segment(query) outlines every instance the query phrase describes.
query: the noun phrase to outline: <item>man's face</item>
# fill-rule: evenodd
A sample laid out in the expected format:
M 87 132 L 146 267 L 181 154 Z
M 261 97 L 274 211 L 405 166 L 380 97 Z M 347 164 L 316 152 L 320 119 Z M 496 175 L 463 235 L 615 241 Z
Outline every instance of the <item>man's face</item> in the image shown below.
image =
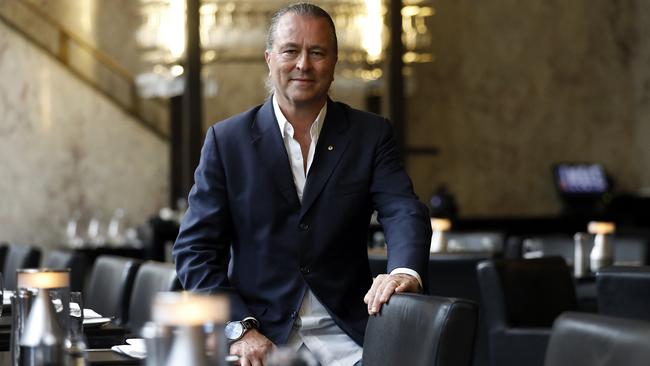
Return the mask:
M 328 91 L 333 78 L 337 56 L 331 28 L 325 19 L 308 16 L 303 16 L 292 13 L 287 13 L 280 18 L 277 25 L 272 50 L 265 51 L 265 58 L 270 71 L 270 76 L 280 105 L 308 106 L 313 105 L 322 105 L 326 100 Z

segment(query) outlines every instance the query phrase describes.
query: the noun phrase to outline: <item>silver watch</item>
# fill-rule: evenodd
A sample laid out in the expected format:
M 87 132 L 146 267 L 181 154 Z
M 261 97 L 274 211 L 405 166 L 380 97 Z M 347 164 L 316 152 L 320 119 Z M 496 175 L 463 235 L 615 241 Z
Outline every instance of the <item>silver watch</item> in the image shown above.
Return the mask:
M 232 321 L 227 323 L 225 327 L 224 332 L 225 336 L 228 341 L 233 342 L 241 339 L 246 332 L 251 329 L 259 329 L 259 323 L 256 318 L 251 317 L 247 317 L 240 321 Z

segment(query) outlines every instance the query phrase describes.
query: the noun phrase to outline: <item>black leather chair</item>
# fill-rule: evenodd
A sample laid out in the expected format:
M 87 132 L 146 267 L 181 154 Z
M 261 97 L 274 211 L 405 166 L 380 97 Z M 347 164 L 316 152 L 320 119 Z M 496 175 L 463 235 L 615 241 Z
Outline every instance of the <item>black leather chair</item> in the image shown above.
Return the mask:
M 405 365 L 432 366 L 471 366 L 478 312 L 476 303 L 466 300 L 437 297 L 414 294 L 394 294 L 378 315 L 370 317 L 367 325 L 363 348 L 363 366 Z
M 507 366 L 512 365 L 543 366 L 544 356 L 553 322 L 562 312 L 577 309 L 577 303 L 574 285 L 570 270 L 563 259 L 558 257 L 547 257 L 538 259 L 520 260 L 507 259 L 485 261 L 478 265 L 478 276 L 484 313 L 488 329 L 490 362 L 491 366 Z
M 89 308 L 97 312 L 103 316 L 111 317 L 115 317 L 115 322 L 119 324 L 125 323 L 128 319 L 128 308 L 132 288 L 135 275 L 141 261 L 135 259 L 129 258 L 110 256 L 99 256 L 95 262 L 91 275 L 87 289 L 84 294 L 84 299 L 85 307 Z
M 8 248 L 8 244 L 3 242 L 4 243 L 0 243 L 0 273 L 4 273 L 4 265 Z
M 73 251 L 63 250 L 51 250 L 46 256 L 43 262 L 43 267 L 47 268 L 58 269 L 68 268 L 71 270 L 70 277 L 70 287 L 72 291 L 83 291 L 85 281 L 87 273 L 87 258 L 82 254 Z
M 150 320 L 151 316 L 151 306 L 156 293 L 163 291 L 175 291 L 181 289 L 181 285 L 177 278 L 174 264 L 149 261 L 142 264 L 139 268 L 135 277 L 129 308 L 129 325 L 132 332 L 137 333 L 146 322 Z
M 545 366 L 622 366 L 647 366 L 650 362 L 650 323 L 644 321 L 605 316 L 597 314 L 567 312 L 561 315 L 555 322 L 546 354 Z
M 427 295 L 460 298 L 471 300 L 480 303 L 480 296 L 476 268 L 478 263 L 492 257 L 493 253 L 486 252 L 482 253 L 448 253 L 431 255 L 429 259 L 428 268 Z M 487 361 L 487 337 L 486 324 L 481 313 L 478 328 L 478 333 L 475 346 L 476 347 L 474 365 L 485 365 Z M 371 256 L 369 260 L 371 270 L 373 277 L 386 272 L 387 259 L 383 256 Z M 482 311 L 479 303 L 480 314 Z
M 16 270 L 27 268 L 38 268 L 40 262 L 41 250 L 33 246 L 18 244 L 10 244 L 8 250 L 5 260 L 4 267 L 5 288 L 9 290 L 16 290 L 16 280 L 17 282 Z
M 602 314 L 650 321 L 650 267 L 615 266 L 602 269 L 596 274 L 597 284 L 598 312 Z

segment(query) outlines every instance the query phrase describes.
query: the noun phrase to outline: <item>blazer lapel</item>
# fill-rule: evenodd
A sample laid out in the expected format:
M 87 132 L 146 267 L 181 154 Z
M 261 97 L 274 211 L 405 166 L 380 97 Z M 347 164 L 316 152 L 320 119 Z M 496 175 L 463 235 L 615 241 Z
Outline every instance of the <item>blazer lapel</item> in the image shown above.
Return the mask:
M 350 133 L 345 133 L 349 126 L 349 122 L 346 115 L 341 107 L 328 99 L 328 104 L 327 113 L 316 148 L 313 161 L 308 174 L 302 202 L 301 216 L 305 214 L 321 192 L 336 166 L 340 160 L 350 141 Z
M 256 150 L 258 157 L 266 168 L 268 174 L 272 179 L 279 190 L 286 200 L 292 205 L 298 206 L 299 202 L 288 157 L 273 109 L 272 100 L 270 97 L 257 113 L 256 117 L 251 126 L 251 131 L 252 137 L 251 141 Z

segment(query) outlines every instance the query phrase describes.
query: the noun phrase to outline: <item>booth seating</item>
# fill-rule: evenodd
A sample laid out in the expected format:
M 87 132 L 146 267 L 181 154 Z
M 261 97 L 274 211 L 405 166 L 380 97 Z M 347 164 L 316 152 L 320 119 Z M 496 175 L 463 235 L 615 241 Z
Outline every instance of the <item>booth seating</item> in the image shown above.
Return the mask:
M 475 303 L 467 300 L 437 297 L 415 294 L 395 294 L 382 308 L 379 314 L 368 319 L 363 348 L 363 366 L 401 365 L 440 366 L 471 366 L 477 324 L 478 310 Z
M 91 275 L 87 289 L 84 294 L 85 307 L 91 308 L 103 316 L 114 317 L 117 324 L 125 324 L 128 320 L 128 309 L 134 277 L 141 261 L 135 259 L 129 258 L 110 256 L 99 256 L 95 262 Z
M 137 334 L 144 324 L 151 319 L 151 307 L 156 293 L 163 291 L 176 291 L 182 289 L 176 275 L 175 266 L 170 263 L 163 263 L 151 261 L 147 261 L 140 266 L 135 277 L 132 292 L 128 309 L 128 319 L 129 327 L 132 333 Z
M 598 272 L 596 276 L 598 305 L 599 313 L 607 315 L 650 321 L 650 267 L 616 266 L 605 268 Z
M 536 259 L 522 260 L 510 259 L 485 261 L 479 264 L 477 269 L 483 309 L 488 327 L 490 362 L 491 366 L 543 366 L 544 356 L 554 320 L 564 311 L 577 310 L 577 300 L 573 281 L 570 270 L 565 261 L 559 257 L 546 257 Z
M 9 290 L 16 290 L 17 281 L 16 270 L 30 268 L 38 268 L 39 266 L 41 255 L 41 251 L 36 247 L 28 245 L 16 244 L 10 244 L 8 248 L 4 264 L 3 271 L 5 283 L 5 288 Z
M 567 312 L 562 314 L 555 322 L 546 354 L 545 366 L 647 366 L 650 362 L 650 323 L 644 321 L 612 317 L 596 314 Z

